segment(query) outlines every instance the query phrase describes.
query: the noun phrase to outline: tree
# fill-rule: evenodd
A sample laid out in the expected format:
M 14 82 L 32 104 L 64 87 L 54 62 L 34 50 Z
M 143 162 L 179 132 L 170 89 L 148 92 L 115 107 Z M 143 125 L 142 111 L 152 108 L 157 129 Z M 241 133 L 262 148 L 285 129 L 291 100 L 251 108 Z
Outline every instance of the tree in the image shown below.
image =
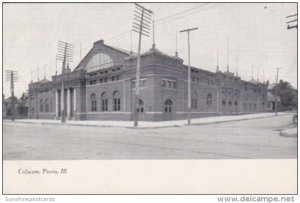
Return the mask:
M 280 98 L 281 102 L 282 110 L 292 110 L 297 109 L 297 89 L 294 89 L 289 82 L 281 80 L 280 80 L 278 84 L 274 86 L 272 90 L 271 91 L 274 96 L 275 94 L 276 87 L 278 87 L 278 95 Z

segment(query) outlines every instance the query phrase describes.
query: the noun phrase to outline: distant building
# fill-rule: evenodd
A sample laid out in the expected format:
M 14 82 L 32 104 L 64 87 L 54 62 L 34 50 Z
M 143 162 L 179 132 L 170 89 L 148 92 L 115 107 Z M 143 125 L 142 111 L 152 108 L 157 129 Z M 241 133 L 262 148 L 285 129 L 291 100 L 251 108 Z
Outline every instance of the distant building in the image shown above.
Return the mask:
M 41 119 L 59 119 L 62 115 L 62 97 L 65 97 L 65 114 L 69 120 L 132 120 L 133 116 L 136 82 L 136 54 L 104 44 L 103 39 L 94 43 L 94 45 L 73 71 L 68 71 L 64 74 L 54 75 L 50 81 L 46 79 L 29 84 L 29 117 Z M 154 47 L 141 55 L 140 97 L 138 98 L 139 112 L 139 119 L 146 121 L 159 121 L 181 119 L 185 119 L 187 115 L 188 84 L 187 80 L 188 68 L 177 55 L 173 56 L 163 53 Z M 211 72 L 195 67 L 191 67 L 192 109 L 191 114 L 193 118 L 221 115 L 227 115 L 267 112 L 267 85 L 256 81 L 246 81 L 230 72 Z M 62 91 L 62 81 L 64 81 L 64 88 Z
M 13 111 L 12 110 L 12 97 L 10 97 L 6 99 L 4 97 L 3 102 L 3 119 L 10 119 L 12 116 Z M 17 108 L 19 104 L 19 102 L 17 98 L 18 97 L 14 97 L 15 111 L 15 117 L 16 119 L 18 117 L 18 113 Z
M 23 93 L 21 98 L 19 99 L 16 98 L 18 97 L 14 97 L 15 111 L 15 119 L 26 118 L 28 118 L 28 93 Z M 3 118 L 6 119 L 11 119 L 13 111 L 12 110 L 12 97 L 5 99 L 3 95 L 3 110 L 2 108 Z
M 269 84 L 267 90 L 268 90 L 267 97 L 267 110 L 270 111 L 275 111 L 275 107 L 276 99 L 275 95 L 272 92 L 272 90 L 275 86 L 275 84 Z M 280 110 L 281 106 L 281 100 L 279 96 L 277 96 L 277 100 L 278 110 Z

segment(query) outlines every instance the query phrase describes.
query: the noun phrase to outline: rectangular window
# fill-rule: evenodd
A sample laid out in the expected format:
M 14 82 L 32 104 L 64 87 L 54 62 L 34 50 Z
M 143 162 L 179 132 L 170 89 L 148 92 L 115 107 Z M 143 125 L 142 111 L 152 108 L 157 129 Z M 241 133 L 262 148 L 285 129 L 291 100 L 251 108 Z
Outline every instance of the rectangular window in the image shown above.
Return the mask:
M 176 83 L 174 80 L 173 84 L 173 88 L 176 89 L 177 88 Z
M 92 111 L 97 111 L 96 101 L 94 100 L 92 100 L 91 105 L 92 103 L 91 110 Z
M 114 111 L 120 111 L 121 110 L 120 107 L 120 103 L 121 103 L 119 98 L 116 98 L 112 101 L 114 101 Z
M 192 99 L 191 103 L 192 102 L 191 104 L 192 106 L 191 105 L 192 109 L 197 109 L 197 99 Z
M 176 89 L 177 87 L 176 81 L 169 80 L 165 80 L 165 78 L 162 82 L 162 87 Z
M 120 80 L 120 75 L 117 75 L 117 80 Z
M 115 81 L 116 80 L 116 76 L 112 76 L 112 81 Z
M 103 99 L 102 102 L 102 111 L 108 111 L 108 100 L 107 99 Z

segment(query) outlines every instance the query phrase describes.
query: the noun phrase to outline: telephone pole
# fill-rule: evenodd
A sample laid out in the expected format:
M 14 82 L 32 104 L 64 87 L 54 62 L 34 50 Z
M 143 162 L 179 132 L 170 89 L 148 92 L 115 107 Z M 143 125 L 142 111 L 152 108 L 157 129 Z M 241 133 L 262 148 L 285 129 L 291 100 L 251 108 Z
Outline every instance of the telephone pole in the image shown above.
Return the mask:
M 188 116 L 187 114 L 188 125 L 192 124 L 191 123 L 191 76 L 190 59 L 190 32 L 196 30 L 198 30 L 198 28 L 192 28 L 188 29 L 179 31 L 182 32 L 187 32 L 188 36 Z
M 134 103 L 134 126 L 138 126 L 138 107 L 139 93 L 140 67 L 141 47 L 142 34 L 143 35 L 147 37 L 151 36 L 150 35 L 150 32 L 151 16 L 153 13 L 152 11 L 136 3 L 135 4 L 135 11 L 134 9 L 135 14 L 134 15 L 133 30 L 139 34 L 138 51 L 137 59 L 136 78 L 136 84 L 135 82 L 136 89 Z M 153 35 L 153 39 L 154 41 L 154 37 Z
M 279 69 L 284 69 L 282 68 L 275 68 L 277 71 L 276 79 L 275 90 L 275 114 L 277 117 L 278 113 L 278 83 L 279 73 Z
M 6 70 L 6 81 L 10 81 L 11 89 L 10 87 L 11 93 L 11 120 L 14 121 L 15 119 L 15 104 L 14 87 L 14 82 L 17 82 L 18 78 L 18 72 L 16 71 L 10 70 Z
M 58 46 L 57 60 L 63 61 L 62 62 L 62 72 L 61 76 L 62 80 L 61 91 L 61 101 L 62 99 L 61 105 L 62 103 L 61 110 L 61 123 L 66 123 L 66 118 L 65 99 L 65 88 L 64 75 L 66 72 L 66 63 L 68 62 L 72 62 L 73 53 L 74 45 L 66 42 L 59 41 Z

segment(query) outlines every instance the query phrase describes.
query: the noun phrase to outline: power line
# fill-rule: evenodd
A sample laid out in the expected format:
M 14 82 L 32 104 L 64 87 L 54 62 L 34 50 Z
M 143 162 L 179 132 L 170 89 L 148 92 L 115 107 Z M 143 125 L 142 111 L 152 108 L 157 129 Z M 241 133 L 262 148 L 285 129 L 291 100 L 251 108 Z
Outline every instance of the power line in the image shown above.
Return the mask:
M 173 14 L 170 15 L 159 19 L 155 21 L 155 25 L 160 25 L 170 21 L 176 20 L 176 19 L 184 17 L 197 13 L 199 8 L 201 8 L 208 5 L 212 5 L 213 4 L 203 3 L 201 5 L 191 8 L 188 9 L 177 13 Z M 108 39 L 105 41 L 110 41 L 117 40 L 121 39 L 127 36 L 131 31 L 132 30 L 127 30 Z M 191 13 L 187 13 L 191 11 L 194 11 Z M 179 16 L 183 14 L 186 14 L 182 16 Z
M 189 12 L 189 11 L 197 9 L 206 5 L 208 3 L 202 3 L 201 5 L 188 9 L 174 14 L 161 18 L 156 21 L 156 23 L 158 23 L 165 20 L 169 19 L 178 15 L 180 15 L 184 13 Z

